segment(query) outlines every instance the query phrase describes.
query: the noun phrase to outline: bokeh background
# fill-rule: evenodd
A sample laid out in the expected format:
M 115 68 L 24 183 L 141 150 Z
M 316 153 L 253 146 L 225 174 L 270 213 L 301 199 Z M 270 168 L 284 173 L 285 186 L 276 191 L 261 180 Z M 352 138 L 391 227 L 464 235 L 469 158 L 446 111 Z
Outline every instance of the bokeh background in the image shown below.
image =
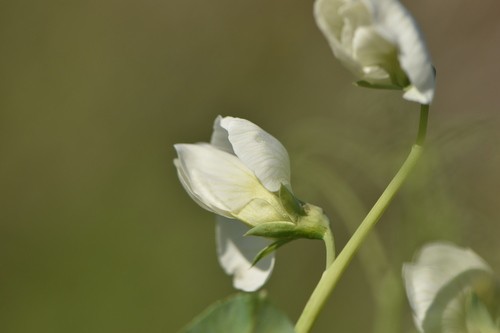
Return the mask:
M 233 293 L 230 280 L 218 266 L 215 254 L 213 216 L 192 202 L 179 184 L 173 164 L 173 143 L 208 141 L 214 118 L 220 114 L 248 118 L 279 138 L 291 153 L 294 191 L 301 199 L 324 207 L 331 219 L 339 250 L 345 244 L 353 228 L 371 206 L 404 159 L 413 140 L 418 122 L 418 106 L 403 100 L 399 93 L 375 91 L 353 87 L 353 77 L 335 60 L 312 18 L 312 0 L 219 0 L 215 1 L 145 0 L 32 1 L 3 0 L 0 7 L 0 333 L 67 332 L 175 332 L 215 300 Z M 500 3 L 495 0 L 476 1 L 405 1 L 424 31 L 438 74 L 437 96 L 431 110 L 427 154 L 377 227 L 378 241 L 386 253 L 373 256 L 365 249 L 351 265 L 316 324 L 314 332 L 372 332 L 377 325 L 388 325 L 393 332 L 414 332 L 410 311 L 401 289 L 400 268 L 422 244 L 439 238 L 474 248 L 500 274 L 499 236 L 500 138 L 499 98 L 500 56 Z M 295 320 L 321 274 L 324 262 L 322 243 L 313 241 L 297 241 L 279 250 L 276 268 L 266 288 L 273 302 Z M 385 303 L 393 318 L 381 324 L 377 303 Z M 390 283 L 383 282 L 386 271 L 393 271 Z

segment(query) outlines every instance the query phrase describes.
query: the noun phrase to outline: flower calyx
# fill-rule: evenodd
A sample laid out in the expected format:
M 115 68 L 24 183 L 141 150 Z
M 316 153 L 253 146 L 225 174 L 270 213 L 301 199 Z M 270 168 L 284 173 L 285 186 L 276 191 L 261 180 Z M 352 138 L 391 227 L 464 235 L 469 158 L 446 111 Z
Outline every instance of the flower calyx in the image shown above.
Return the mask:
M 244 236 L 258 236 L 275 239 L 275 241 L 258 253 L 253 262 L 254 264 L 283 245 L 291 241 L 298 239 L 323 239 L 329 227 L 329 220 L 321 208 L 307 203 L 300 206 L 301 214 L 295 215 L 297 219 L 293 222 L 289 221 L 275 221 L 262 223 L 250 229 Z

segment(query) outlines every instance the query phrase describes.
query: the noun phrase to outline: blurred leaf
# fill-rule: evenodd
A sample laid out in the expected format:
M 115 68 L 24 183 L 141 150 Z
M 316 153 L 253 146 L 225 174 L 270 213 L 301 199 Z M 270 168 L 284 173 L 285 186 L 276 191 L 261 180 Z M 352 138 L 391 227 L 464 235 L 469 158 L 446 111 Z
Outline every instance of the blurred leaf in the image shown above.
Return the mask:
M 215 333 L 228 332 L 251 333 L 291 333 L 295 332 L 292 324 L 286 316 L 282 312 L 271 305 L 263 293 L 240 293 L 226 300 L 217 302 L 206 310 L 184 329 L 179 333 Z

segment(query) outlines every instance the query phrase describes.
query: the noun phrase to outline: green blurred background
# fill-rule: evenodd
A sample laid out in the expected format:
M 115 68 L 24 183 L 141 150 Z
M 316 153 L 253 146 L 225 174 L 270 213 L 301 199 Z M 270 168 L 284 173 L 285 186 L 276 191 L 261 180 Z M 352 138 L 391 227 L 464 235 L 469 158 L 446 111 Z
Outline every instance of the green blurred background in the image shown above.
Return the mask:
M 351 225 L 371 206 L 404 159 L 415 135 L 418 119 L 418 106 L 403 100 L 399 93 L 374 91 L 353 87 L 353 77 L 335 60 L 313 21 L 311 0 L 235 0 L 201 1 L 156 0 L 42 1 L 0 1 L 0 333 L 76 332 L 175 332 L 216 299 L 232 294 L 231 282 L 216 263 L 212 215 L 193 204 L 178 182 L 173 164 L 173 143 L 208 141 L 213 120 L 219 114 L 243 117 L 255 122 L 281 140 L 291 154 L 294 191 L 301 199 L 324 207 L 331 218 L 339 249 L 346 243 Z M 426 241 L 444 239 L 472 247 L 500 273 L 499 237 L 500 133 L 498 78 L 500 74 L 500 2 L 493 0 L 477 1 L 406 1 L 425 34 L 438 74 L 437 95 L 431 111 L 427 154 L 376 229 L 390 265 L 398 277 L 401 265 Z M 317 322 L 314 332 L 371 332 L 377 317 L 372 291 L 385 288 L 364 273 L 368 264 L 383 268 L 364 251 L 364 265 L 357 260 L 350 267 Z M 325 260 L 321 242 L 297 241 L 279 250 L 276 268 L 266 288 L 273 302 L 295 320 L 321 274 Z M 399 310 L 393 312 L 394 332 L 413 332 L 409 305 L 399 294 L 394 303 Z M 402 288 L 399 277 L 391 283 L 393 289 Z

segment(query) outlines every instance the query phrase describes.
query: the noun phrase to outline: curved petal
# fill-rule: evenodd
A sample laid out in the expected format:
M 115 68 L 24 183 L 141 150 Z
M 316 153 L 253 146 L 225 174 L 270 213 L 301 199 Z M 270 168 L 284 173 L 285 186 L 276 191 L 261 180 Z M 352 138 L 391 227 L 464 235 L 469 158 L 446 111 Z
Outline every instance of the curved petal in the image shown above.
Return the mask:
M 236 211 L 232 214 L 232 217 L 242 221 L 251 226 L 255 226 L 261 223 L 288 220 L 291 218 L 282 206 L 278 197 L 270 195 L 266 198 L 254 198 L 240 210 Z
M 222 127 L 220 123 L 223 118 L 219 115 L 214 121 L 213 130 L 210 143 L 215 147 L 219 149 L 229 153 L 235 155 L 231 144 L 228 138 L 228 134 L 227 130 Z
M 435 85 L 435 79 L 434 72 L 428 52 L 425 43 L 416 23 L 411 15 L 399 1 L 395 0 L 364 0 L 370 2 L 374 17 L 374 25 L 380 34 L 399 48 L 398 57 L 401 68 L 404 70 L 410 81 L 411 85 L 403 96 L 405 99 L 425 104 L 431 104 L 434 95 Z
M 465 324 L 462 320 L 465 318 L 463 312 L 465 299 L 468 291 L 479 288 L 484 289 L 492 286 L 493 277 L 491 269 L 479 256 L 469 249 L 463 249 L 447 243 L 431 243 L 423 248 L 416 258 L 415 263 L 403 265 L 403 273 L 408 299 L 413 310 L 415 322 L 421 331 L 430 332 L 445 332 L 449 329 Z
M 354 56 L 365 66 L 372 66 L 381 64 L 391 60 L 396 60 L 393 56 L 397 51 L 394 45 L 386 40 L 378 34 L 375 28 L 368 26 L 357 28 L 353 40 L 353 48 Z
M 275 260 L 273 252 L 252 267 L 252 262 L 255 257 L 260 251 L 271 243 L 271 241 L 263 238 L 250 236 L 245 237 L 243 236 L 248 229 L 244 224 L 237 220 L 229 219 L 223 217 L 217 216 L 216 233 L 217 252 L 219 263 L 227 274 L 233 276 L 233 285 L 237 289 L 249 292 L 257 290 L 268 280 L 273 269 Z
M 346 27 L 344 18 L 342 17 L 340 12 L 343 5 L 345 5 L 344 1 L 334 0 L 316 0 L 314 4 L 314 16 L 316 23 L 328 42 L 334 54 L 346 68 L 358 77 L 362 77 L 363 73 L 361 66 L 353 57 L 353 55 L 345 47 L 347 35 L 351 35 L 352 27 L 350 26 Z
M 267 189 L 272 192 L 278 191 L 282 184 L 290 188 L 290 165 L 288 153 L 281 143 L 275 138 L 256 125 L 244 119 L 229 117 L 225 117 L 220 122 L 220 126 L 228 131 L 228 138 L 237 157 L 242 161 L 244 165 L 250 169 Z
M 373 27 L 366 26 L 357 29 L 353 39 L 353 52 L 356 59 L 363 65 L 364 77 L 365 80 L 372 83 L 387 84 L 395 83 L 400 86 L 403 84 L 408 85 L 405 73 L 398 74 L 399 63 L 397 56 L 397 48 L 392 44 L 379 35 Z
M 204 208 L 221 215 L 232 217 L 232 213 L 240 210 L 256 197 L 268 194 L 267 190 L 263 187 L 253 173 L 235 156 L 220 150 L 208 144 L 174 144 L 178 157 L 174 162 L 177 168 L 179 177 L 184 188 L 194 200 Z

